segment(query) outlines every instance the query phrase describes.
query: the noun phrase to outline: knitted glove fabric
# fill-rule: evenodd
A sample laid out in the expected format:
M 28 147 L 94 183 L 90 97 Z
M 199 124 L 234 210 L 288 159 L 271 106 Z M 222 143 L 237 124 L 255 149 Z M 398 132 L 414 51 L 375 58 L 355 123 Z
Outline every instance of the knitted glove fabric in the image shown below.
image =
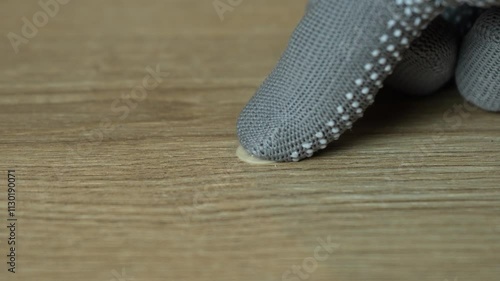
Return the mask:
M 454 25 L 440 17 L 438 17 L 431 23 L 427 29 L 423 31 L 421 36 L 412 43 L 410 48 L 403 55 L 403 60 L 398 64 L 393 73 L 385 82 L 386 85 L 394 89 L 398 92 L 418 96 L 432 94 L 444 86 L 454 76 L 455 68 L 458 56 L 459 38 L 458 34 L 455 30 Z
M 500 8 L 480 9 L 465 5 L 454 9 L 447 9 L 444 16 L 448 20 L 448 24 L 439 17 L 431 23 L 429 27 L 423 32 L 421 37 L 414 41 L 409 50 L 404 53 L 402 62 L 398 64 L 393 74 L 385 81 L 387 85 L 393 87 L 399 92 L 416 95 L 429 94 L 433 93 L 450 79 L 455 72 L 455 61 L 459 44 L 460 34 L 464 36 L 460 54 L 460 62 L 456 70 L 456 82 L 459 90 L 466 100 L 485 110 L 500 112 Z
M 459 91 L 465 99 L 479 107 L 489 111 L 500 112 L 500 8 L 491 8 L 482 14 L 475 23 L 465 38 L 461 48 L 459 62 L 456 71 L 456 80 Z

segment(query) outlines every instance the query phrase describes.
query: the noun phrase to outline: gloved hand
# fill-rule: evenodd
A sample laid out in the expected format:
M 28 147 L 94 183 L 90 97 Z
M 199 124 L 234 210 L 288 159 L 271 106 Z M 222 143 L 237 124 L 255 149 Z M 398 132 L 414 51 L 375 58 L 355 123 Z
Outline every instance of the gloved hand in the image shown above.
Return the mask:
M 458 89 L 467 100 L 487 110 L 500 112 L 500 8 L 491 8 L 482 14 L 465 37 L 459 51 L 459 35 L 454 26 L 439 17 L 446 8 L 456 8 L 465 3 L 475 7 L 500 6 L 500 0 L 471 0 L 465 1 L 425 0 L 312 0 L 304 17 L 292 35 L 288 46 L 277 65 L 241 113 L 238 122 L 238 134 L 241 144 L 246 151 L 261 159 L 276 161 L 296 161 L 312 156 L 315 151 L 326 148 L 327 144 L 337 139 L 361 117 L 368 106 L 372 104 L 377 93 L 385 84 L 405 93 L 421 95 L 433 93 L 450 80 L 455 72 Z M 458 24 L 464 21 L 458 18 Z

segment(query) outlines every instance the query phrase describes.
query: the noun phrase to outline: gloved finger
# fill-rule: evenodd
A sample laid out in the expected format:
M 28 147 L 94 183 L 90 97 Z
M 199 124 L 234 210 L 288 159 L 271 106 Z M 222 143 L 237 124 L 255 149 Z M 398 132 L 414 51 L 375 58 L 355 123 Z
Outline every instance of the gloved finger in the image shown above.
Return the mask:
M 238 135 L 242 146 L 251 154 L 263 159 L 277 161 L 296 161 L 313 155 L 316 151 L 326 148 L 327 144 L 338 139 L 342 133 L 351 128 L 353 124 L 373 101 L 383 83 L 401 57 L 402 53 L 428 23 L 441 13 L 444 7 L 432 0 L 410 1 L 378 0 L 320 0 L 312 5 L 293 34 L 288 46 L 277 65 L 242 112 L 238 121 Z
M 491 8 L 483 13 L 477 20 L 469 32 L 464 39 L 460 52 L 458 64 L 456 71 L 456 80 L 459 91 L 466 100 L 485 110 L 500 112 L 500 8 Z

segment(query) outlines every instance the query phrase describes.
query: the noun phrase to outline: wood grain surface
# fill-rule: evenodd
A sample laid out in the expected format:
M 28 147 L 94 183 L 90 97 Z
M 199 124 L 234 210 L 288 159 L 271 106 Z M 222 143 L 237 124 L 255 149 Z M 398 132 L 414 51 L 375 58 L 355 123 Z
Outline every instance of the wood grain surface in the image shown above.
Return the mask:
M 303 12 L 306 0 L 244 0 L 219 18 L 211 0 L 108 0 L 71 1 L 66 4 L 15 51 L 7 35 L 12 32 L 22 36 L 23 16 L 31 21 L 34 14 L 42 10 L 37 1 L 4 1 L 0 2 L 0 98 L 0 219 L 0 280 L 100 280 L 104 281 L 175 280 L 312 280 L 497 281 L 500 274 L 500 116 L 467 106 L 452 87 L 433 97 L 414 99 L 386 91 L 377 97 L 376 103 L 350 133 L 316 157 L 299 163 L 256 166 L 240 162 L 235 154 L 238 143 L 234 128 L 238 113 L 274 65 Z M 16 169 L 17 258 L 15 275 L 7 271 L 7 172 Z M 157 80 L 147 76 L 159 68 Z M 149 90 L 142 87 L 145 77 Z

